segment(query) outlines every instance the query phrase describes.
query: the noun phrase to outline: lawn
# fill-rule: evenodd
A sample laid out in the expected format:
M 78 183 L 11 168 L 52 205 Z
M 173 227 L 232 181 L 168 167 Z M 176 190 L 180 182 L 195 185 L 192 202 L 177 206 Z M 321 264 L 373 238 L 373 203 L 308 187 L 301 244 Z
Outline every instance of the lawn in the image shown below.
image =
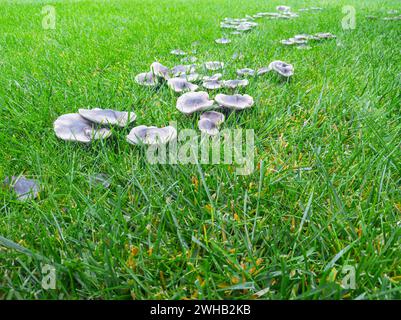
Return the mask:
M 41 189 L 38 199 L 22 202 L 4 185 L 0 190 L 0 299 L 353 299 L 380 299 L 401 298 L 401 203 L 400 94 L 401 66 L 400 51 L 401 21 L 382 20 L 388 10 L 401 9 L 398 0 L 335 1 L 187 0 L 44 1 L 0 1 L 0 178 L 21 174 L 40 181 Z M 134 80 L 138 73 L 148 71 L 151 62 L 158 61 L 169 67 L 179 64 L 181 57 L 170 54 L 173 49 L 194 50 L 199 63 L 214 60 L 225 61 L 224 79 L 235 79 L 237 68 L 260 68 L 277 59 L 294 65 L 295 75 L 287 82 L 271 74 L 250 79 L 249 86 L 240 91 L 253 96 L 255 103 L 251 109 L 228 114 L 223 128 L 255 130 L 255 170 L 249 175 L 236 175 L 236 164 L 149 164 L 142 148 L 128 144 L 125 137 L 133 126 L 113 131 L 113 137 L 87 145 L 59 140 L 54 134 L 53 123 L 60 115 L 86 108 L 99 107 L 135 111 L 137 118 L 134 125 L 166 126 L 171 121 L 177 121 L 177 130 L 188 128 L 197 129 L 198 115 L 185 116 L 176 109 L 177 95 L 165 85 L 157 89 L 140 86 Z M 296 12 L 302 7 L 321 6 L 323 11 L 299 12 L 299 18 L 284 20 L 257 19 L 258 27 L 244 35 L 228 35 L 232 42 L 226 46 L 213 42 L 224 35 L 219 23 L 226 17 L 240 18 L 263 11 L 273 11 L 283 2 Z M 310 51 L 280 44 L 280 40 L 302 33 L 311 33 L 332 32 L 337 38 L 312 44 Z M 341 23 L 345 4 L 355 7 L 356 23 L 354 30 L 344 30 Z M 44 5 L 52 5 L 56 11 L 55 30 L 42 27 Z M 42 286 L 45 264 L 55 268 L 56 288 L 51 290 Z M 106 173 L 112 181 L 108 188 L 88 183 L 89 176 Z M 355 286 L 347 287 L 342 280 L 354 274 Z M 210 97 L 226 90 L 210 91 Z M 366 19 L 367 14 L 380 19 Z

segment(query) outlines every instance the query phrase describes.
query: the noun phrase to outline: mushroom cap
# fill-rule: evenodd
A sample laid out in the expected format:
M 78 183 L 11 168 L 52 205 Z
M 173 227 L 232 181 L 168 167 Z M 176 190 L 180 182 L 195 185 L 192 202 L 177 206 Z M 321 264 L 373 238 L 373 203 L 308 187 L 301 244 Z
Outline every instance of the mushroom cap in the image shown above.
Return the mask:
M 206 69 L 214 71 L 215 70 L 223 69 L 224 68 L 224 64 L 223 62 L 215 61 L 208 61 L 210 62 L 205 62 L 205 64 L 204 65 Z
M 173 91 L 178 92 L 190 91 L 194 91 L 198 89 L 198 85 L 190 83 L 186 79 L 177 77 L 176 77 L 168 80 L 167 84 Z
M 217 73 L 211 76 L 204 76 L 203 79 L 205 81 L 210 81 L 219 80 L 222 76 L 222 74 L 221 73 Z
M 336 38 L 336 36 L 334 34 L 330 33 L 317 33 L 314 35 L 320 39 L 329 39 Z
M 225 117 L 223 113 L 218 112 L 214 111 L 208 111 L 201 114 L 200 117 L 201 120 L 206 119 L 210 121 L 215 123 L 217 126 L 224 122 L 225 121 Z
M 195 112 L 205 110 L 211 108 L 213 105 L 213 100 L 209 100 L 209 96 L 207 92 L 200 91 L 202 92 L 192 92 L 186 93 L 181 96 L 177 99 L 176 108 L 180 111 L 185 114 L 191 114 Z
M 294 39 L 289 38 L 291 39 L 285 39 L 280 41 L 281 44 L 286 45 L 293 45 L 296 43 L 292 40 Z
M 249 83 L 250 82 L 246 79 L 236 79 L 234 80 L 228 80 L 224 81 L 224 86 L 227 88 L 229 88 L 233 89 L 239 87 L 244 87 L 248 85 Z
M 157 145 L 161 145 L 166 144 L 177 137 L 177 131 L 173 126 L 168 126 L 160 128 L 153 126 L 148 126 L 142 125 L 140 126 L 134 127 L 126 137 L 127 141 L 131 144 Z
M 198 127 L 200 131 L 205 133 L 209 135 L 217 135 L 219 132 L 218 125 L 214 122 L 206 118 L 202 119 L 201 118 L 198 122 Z
M 185 55 L 188 54 L 184 51 L 180 49 L 175 49 L 169 52 L 174 55 L 182 55 L 180 56 Z
M 158 62 L 153 62 L 151 65 L 151 70 L 155 76 L 168 80 L 170 77 L 170 69 Z
M 218 38 L 220 39 L 216 39 L 215 42 L 219 44 L 227 44 L 231 43 L 231 40 L 226 38 Z
M 246 94 L 244 95 L 237 94 L 231 95 L 220 94 L 216 95 L 215 100 L 220 106 L 234 110 L 242 110 L 248 108 L 250 108 L 254 103 L 254 101 L 252 97 Z
M 262 75 L 271 71 L 272 69 L 268 67 L 261 67 L 263 68 L 259 68 L 257 72 L 258 77 L 259 76 Z
M 289 77 L 293 75 L 294 73 L 294 69 L 292 65 L 282 61 L 276 60 L 278 61 L 274 61 L 269 64 L 269 68 L 274 71 L 285 77 Z
M 146 86 L 156 86 L 157 84 L 157 80 L 153 72 L 145 72 L 138 74 L 135 78 L 135 80 L 138 84 Z
M 54 123 L 54 130 L 57 137 L 63 140 L 70 141 L 76 141 L 80 142 L 87 143 L 91 142 L 92 140 L 103 139 L 107 138 L 111 135 L 111 131 L 107 128 L 96 128 L 93 123 L 87 120 L 77 113 L 72 113 L 68 114 L 65 114 L 56 119 Z
M 122 111 L 122 112 L 109 109 L 93 108 L 95 109 L 79 109 L 78 111 L 81 116 L 86 119 L 94 123 L 105 125 L 116 125 L 122 127 L 126 126 L 132 122 L 136 119 L 136 115 L 134 112 L 130 112 Z
M 244 68 L 242 69 L 237 69 L 236 72 L 238 76 L 249 76 L 247 75 L 253 76 L 255 74 L 255 70 L 254 70 L 250 68 Z
M 192 64 L 190 65 L 180 65 L 174 66 L 171 70 L 171 71 L 175 78 L 183 74 L 191 73 L 195 72 L 196 68 L 196 65 Z
M 190 82 L 194 81 L 198 81 L 201 77 L 201 75 L 195 72 L 191 73 L 185 74 L 181 74 L 180 76 L 177 77 L 184 79 L 185 79 Z
M 282 5 L 280 5 L 276 7 L 277 12 L 278 11 L 282 11 L 287 12 L 291 10 L 292 9 L 288 6 Z
M 28 179 L 23 176 L 14 176 L 10 177 L 6 177 L 3 183 L 13 189 L 17 196 L 17 199 L 23 201 L 31 199 L 35 199 L 38 195 L 39 191 L 39 184 L 34 180 Z
M 202 86 L 205 88 L 209 90 L 213 90 L 222 88 L 224 84 L 224 82 L 223 81 L 215 80 L 207 80 L 203 82 Z

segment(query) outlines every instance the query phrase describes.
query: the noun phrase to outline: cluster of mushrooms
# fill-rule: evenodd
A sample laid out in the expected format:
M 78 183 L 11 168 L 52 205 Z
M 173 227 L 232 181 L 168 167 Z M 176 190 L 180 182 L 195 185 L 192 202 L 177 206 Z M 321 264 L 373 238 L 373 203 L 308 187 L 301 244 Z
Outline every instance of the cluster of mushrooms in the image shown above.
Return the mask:
M 295 36 L 288 39 L 281 40 L 280 43 L 284 45 L 285 45 L 291 46 L 296 45 L 298 49 L 309 48 L 311 47 L 307 46 L 308 42 L 311 41 L 319 41 L 327 39 L 333 39 L 337 37 L 334 34 L 330 33 L 324 33 L 320 32 L 313 35 L 305 34 L 301 34 L 295 35 Z

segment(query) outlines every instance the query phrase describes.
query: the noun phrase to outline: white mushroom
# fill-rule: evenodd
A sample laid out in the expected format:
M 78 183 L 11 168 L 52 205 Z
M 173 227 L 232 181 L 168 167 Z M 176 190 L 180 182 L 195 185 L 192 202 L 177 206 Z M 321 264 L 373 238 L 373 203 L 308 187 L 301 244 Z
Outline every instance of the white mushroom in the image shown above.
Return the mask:
M 170 77 L 170 69 L 158 62 L 155 62 L 151 64 L 151 70 L 155 76 L 168 80 Z
M 177 99 L 176 108 L 180 111 L 185 114 L 191 114 L 195 112 L 204 110 L 209 109 L 213 106 L 213 100 L 209 100 L 209 96 L 207 92 L 190 92 L 184 94 Z
M 218 112 L 212 111 L 211 111 L 203 113 L 200 117 L 200 119 L 198 122 L 198 127 L 200 131 L 210 135 L 215 135 L 219 133 L 218 127 L 219 129 L 220 124 L 224 122 L 225 118 L 224 114 Z
M 270 69 L 285 77 L 289 77 L 293 75 L 294 73 L 294 69 L 292 65 L 282 61 L 274 61 L 269 64 L 269 69 Z
M 181 55 L 186 55 L 187 53 L 180 49 L 175 49 L 169 52 L 172 53 L 170 54 L 176 55 L 183 56 Z
M 236 73 L 237 73 L 238 76 L 253 76 L 255 74 L 255 70 L 248 68 L 244 68 L 242 69 L 237 69 Z
M 81 116 L 90 121 L 94 123 L 105 125 L 116 125 L 122 127 L 124 127 L 132 122 L 136 119 L 136 114 L 133 112 L 129 112 L 123 111 L 123 112 L 107 109 L 93 108 L 95 109 L 79 109 L 78 111 Z
M 218 38 L 220 39 L 216 39 L 215 42 L 219 44 L 227 44 L 231 43 L 231 40 L 226 38 Z
M 209 90 L 213 90 L 222 88 L 224 83 L 222 82 L 224 81 L 214 80 L 207 80 L 203 82 L 202 86 L 207 89 Z
M 6 177 L 4 181 L 4 184 L 12 189 L 13 189 L 17 196 L 18 201 L 19 200 L 24 201 L 31 199 L 35 199 L 38 195 L 39 191 L 39 184 L 34 180 L 25 178 L 24 176 L 14 176 L 10 177 Z
M 320 39 L 329 39 L 336 38 L 336 36 L 334 34 L 330 33 L 317 33 L 314 35 Z
M 223 62 L 215 61 L 208 61 L 210 62 L 206 62 L 204 65 L 206 69 L 214 71 L 217 70 L 222 69 L 224 68 L 224 64 Z
M 220 106 L 230 109 L 235 110 L 242 110 L 248 108 L 250 108 L 254 103 L 254 101 L 252 97 L 246 94 L 244 95 L 237 94 L 231 95 L 220 94 L 216 95 L 215 100 Z
M 250 82 L 246 79 L 239 80 L 235 79 L 237 80 L 228 80 L 224 81 L 224 87 L 228 88 L 233 89 L 240 87 L 244 87 L 248 85 L 249 83 Z
M 144 144 L 145 145 L 161 145 L 169 143 L 172 140 L 176 139 L 177 135 L 177 132 L 175 128 L 171 126 L 161 127 L 163 128 L 158 128 L 154 126 L 148 126 L 142 125 L 137 127 L 134 127 L 126 137 L 127 141 L 131 144 L 138 145 Z
M 144 72 L 146 73 L 141 73 L 136 76 L 135 79 L 136 82 L 141 85 L 148 86 L 156 86 L 157 84 L 157 79 L 153 73 L 154 72 Z
M 222 76 L 222 74 L 220 73 L 216 73 L 218 74 L 215 74 L 211 76 L 204 76 L 203 79 L 205 81 L 212 81 L 219 80 Z
M 70 141 L 76 141 L 80 142 L 87 143 L 91 142 L 92 140 L 108 138 L 111 134 L 110 130 L 106 128 L 96 128 L 93 123 L 87 120 L 80 115 L 76 113 L 61 115 L 54 123 L 54 130 L 57 137 L 63 140 Z
M 271 70 L 273 70 L 268 67 L 261 67 L 263 68 L 259 68 L 257 72 L 258 77 L 259 76 L 262 75 L 271 71 Z
M 198 89 L 198 85 L 193 84 L 189 82 L 185 79 L 175 77 L 177 78 L 173 78 L 169 79 L 167 83 L 170 88 L 174 91 L 180 93 L 180 92 L 191 91 L 195 91 Z

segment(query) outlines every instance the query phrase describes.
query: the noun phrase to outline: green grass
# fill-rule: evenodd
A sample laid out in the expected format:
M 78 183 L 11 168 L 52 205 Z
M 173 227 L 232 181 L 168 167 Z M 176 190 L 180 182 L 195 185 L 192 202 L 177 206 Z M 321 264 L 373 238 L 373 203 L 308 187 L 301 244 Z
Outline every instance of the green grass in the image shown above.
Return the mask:
M 185 0 L 104 1 L 0 1 L 0 177 L 22 174 L 40 180 L 43 188 L 38 200 L 21 203 L 6 188 L 0 189 L 0 298 L 7 299 L 181 299 L 185 298 L 216 299 L 253 298 L 256 292 L 268 288 L 261 299 L 378 299 L 401 298 L 401 253 L 400 46 L 400 21 L 365 20 L 368 13 L 384 17 L 388 9 L 401 9 L 397 0 L 379 1 L 284 1 L 295 9 L 307 6 L 323 6 L 325 10 L 318 13 L 301 13 L 300 18 L 292 20 L 260 20 L 257 29 L 227 46 L 216 45 L 213 40 L 223 35 L 218 23 L 225 17 L 241 17 L 263 11 L 272 11 L 282 1 Z M 174 120 L 179 128 L 196 128 L 197 116 L 185 117 L 175 109 L 176 96 L 165 87 L 155 90 L 139 87 L 134 80 L 135 75 L 146 70 L 155 59 L 170 67 L 180 63 L 178 58 L 168 53 L 174 48 L 190 50 L 193 41 L 199 41 L 197 56 L 200 62 L 217 59 L 226 62 L 225 79 L 233 78 L 238 67 L 259 68 L 278 58 L 295 65 L 295 75 L 291 82 L 280 82 L 271 74 L 252 80 L 245 92 L 256 98 L 253 109 L 229 115 L 223 127 L 255 130 L 255 172 L 248 176 L 236 176 L 232 166 L 224 165 L 151 165 L 145 160 L 144 152 L 124 141 L 129 129 L 116 130 L 112 139 L 87 146 L 63 142 L 55 137 L 51 123 L 60 115 L 82 107 L 102 107 L 136 111 L 138 124 L 163 126 Z M 281 46 L 278 41 L 300 33 L 332 32 L 339 38 L 316 44 L 310 51 Z M 48 263 L 57 269 L 57 289 L 45 291 L 41 286 L 41 266 Z M 355 30 L 341 30 L 342 5 L 355 5 L 358 22 Z M 56 30 L 43 30 L 41 8 L 48 4 L 55 5 L 57 16 Z M 356 290 L 341 288 L 342 270 L 347 264 L 356 268 Z M 88 176 L 100 172 L 110 175 L 113 183 L 109 189 L 89 187 Z M 243 52 L 244 60 L 232 61 L 234 52 Z M 309 171 L 298 170 L 309 166 Z

